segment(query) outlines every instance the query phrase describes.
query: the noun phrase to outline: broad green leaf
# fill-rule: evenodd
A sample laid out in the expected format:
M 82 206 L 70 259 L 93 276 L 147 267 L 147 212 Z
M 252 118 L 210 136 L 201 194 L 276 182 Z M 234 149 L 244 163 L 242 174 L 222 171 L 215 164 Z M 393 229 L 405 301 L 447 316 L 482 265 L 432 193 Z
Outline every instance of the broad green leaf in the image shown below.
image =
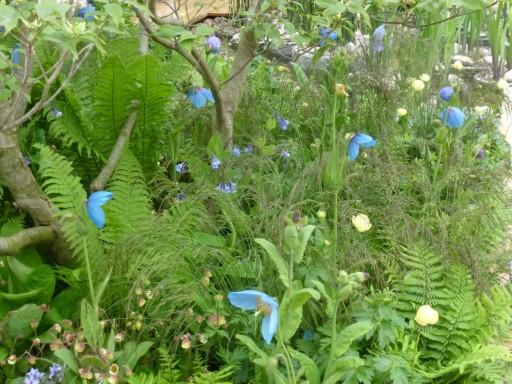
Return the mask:
M 35 9 L 37 14 L 41 19 L 46 20 L 50 20 L 54 16 L 54 12 L 58 14 L 58 16 L 63 17 L 69 8 L 70 6 L 66 4 L 62 3 L 58 3 L 54 0 L 42 0 L 35 5 Z
M 320 294 L 316 290 L 309 288 L 306 288 L 295 291 L 290 296 L 286 295 L 283 299 L 281 306 L 279 309 L 279 325 L 281 334 L 284 341 L 288 341 L 296 332 L 299 327 L 302 320 L 302 313 L 303 315 L 302 307 L 309 299 L 313 298 L 317 301 L 320 297 Z
M 17 310 L 10 313 L 4 321 L 4 327 L 5 335 L 10 338 L 28 338 L 34 331 L 31 325 L 32 321 L 40 322 L 43 315 L 43 312 L 39 305 L 34 304 L 26 304 Z
M 123 21 L 123 11 L 122 7 L 118 4 L 114 3 L 111 3 L 104 6 L 104 8 L 105 12 L 110 16 L 115 24 L 118 25 Z
M 23 287 L 28 290 L 39 290 L 39 294 L 37 296 L 34 300 L 37 304 L 45 304 L 49 303 L 54 293 L 56 281 L 54 270 L 48 265 L 40 265 L 31 272 L 28 277 Z
M 294 69 L 295 75 L 297 79 L 301 86 L 302 87 L 306 87 L 309 83 L 308 77 L 307 76 L 303 69 L 297 64 L 292 62 L 291 64 Z
M 279 277 L 286 288 L 290 287 L 289 286 L 289 269 L 275 245 L 267 240 L 262 238 L 258 238 L 254 241 L 264 248 L 274 264 L 277 269 Z
M 2 298 L 11 303 L 16 304 L 21 304 L 28 301 L 32 301 L 41 293 L 42 288 L 37 289 L 21 293 L 8 293 L 0 292 L 0 298 Z
M 142 342 L 138 344 L 134 342 L 128 342 L 125 346 L 123 351 L 117 356 L 119 356 L 117 361 L 120 366 L 126 366 L 133 370 L 137 363 L 139 359 L 147 353 L 153 344 L 153 342 Z
M 68 367 L 75 373 L 78 374 L 79 372 L 79 368 L 77 363 L 73 354 L 70 350 L 66 349 L 59 349 L 53 354 L 58 358 Z
M 364 365 L 364 360 L 356 356 L 346 356 L 336 360 L 330 364 L 326 370 L 325 374 L 325 378 L 322 384 L 335 384 L 340 382 L 339 380 L 348 372 L 346 371 L 354 370 L 363 365 Z
M 0 347 L 0 360 L 4 360 L 9 355 L 9 351 L 4 347 Z
M 300 247 L 298 251 L 298 254 L 295 260 L 298 263 L 302 261 L 304 256 L 305 251 L 309 240 L 312 234 L 315 229 L 315 226 L 311 225 L 306 225 L 300 232 L 299 236 L 300 238 Z
M 6 34 L 16 27 L 20 16 L 18 12 L 17 12 L 15 8 L 7 5 L 0 4 L 0 24 L 5 28 L 4 34 Z
M 351 344 L 357 339 L 365 335 L 373 329 L 373 324 L 369 321 L 360 321 L 355 323 L 348 326 L 338 333 L 336 340 L 336 344 L 333 352 L 335 357 L 339 357 L 348 351 Z
M 320 374 L 319 370 L 317 366 L 313 360 L 303 353 L 295 350 L 288 346 L 288 351 L 293 358 L 299 361 L 304 371 L 306 377 L 309 383 L 310 384 L 320 384 Z
M 196 35 L 201 36 L 209 36 L 214 34 L 215 30 L 214 28 L 204 24 L 201 24 L 197 26 L 195 30 Z
M 110 278 L 112 270 L 110 270 L 105 278 L 102 282 L 97 288 L 96 290 L 95 305 L 98 309 L 101 298 L 110 280 Z
M 286 378 L 279 370 L 275 369 L 272 372 L 274 378 L 274 382 L 277 384 L 288 384 L 289 382 Z
M 90 304 L 84 298 L 81 305 L 81 323 L 84 333 L 85 338 L 89 344 L 94 347 L 99 347 L 98 342 L 100 338 L 102 333 L 102 329 L 99 321 L 95 312 Z
M 238 334 L 236 337 L 239 341 L 243 343 L 246 347 L 261 358 L 267 360 L 269 357 L 263 350 L 259 348 L 253 340 L 247 336 Z

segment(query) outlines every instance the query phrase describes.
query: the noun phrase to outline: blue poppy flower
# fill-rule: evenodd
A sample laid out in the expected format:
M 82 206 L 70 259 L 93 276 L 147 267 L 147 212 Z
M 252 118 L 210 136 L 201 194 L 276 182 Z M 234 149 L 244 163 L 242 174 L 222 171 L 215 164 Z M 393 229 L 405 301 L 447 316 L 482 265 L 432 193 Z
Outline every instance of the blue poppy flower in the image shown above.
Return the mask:
M 247 144 L 244 148 L 244 152 L 248 154 L 250 154 L 254 153 L 254 146 L 251 144 Z
M 460 128 L 464 123 L 465 119 L 465 115 L 459 108 L 455 107 L 449 107 L 441 112 L 439 116 L 443 123 L 450 128 Z
M 234 146 L 232 149 L 232 156 L 235 157 L 240 157 L 241 153 L 241 151 L 239 147 L 238 146 Z
M 54 106 L 51 110 L 51 113 L 54 117 L 59 118 L 61 117 L 63 113 L 55 107 Z
M 280 155 L 282 157 L 280 158 L 287 159 L 291 157 L 291 155 L 288 151 L 284 150 L 283 150 Z
M 52 364 L 52 365 L 49 370 L 49 379 L 51 379 L 53 383 L 57 384 L 58 383 L 60 384 L 63 380 L 63 368 L 61 365 L 57 364 Z
M 370 136 L 366 134 L 362 133 L 357 133 L 351 138 L 348 147 L 348 159 L 352 161 L 358 158 L 360 147 L 366 148 L 370 148 L 376 145 L 377 141 Z
M 454 92 L 453 88 L 450 86 L 445 86 L 440 89 L 439 94 L 440 98 L 445 101 L 449 101 L 452 97 Z
M 210 36 L 205 39 L 205 45 L 208 51 L 212 52 L 216 54 L 220 53 L 221 47 L 221 41 L 218 37 L 214 36 Z
M 186 172 L 188 170 L 186 162 L 180 162 L 176 164 L 175 169 L 176 172 L 181 174 L 182 173 Z
M 288 128 L 290 122 L 282 117 L 279 113 L 276 112 L 275 115 L 274 115 L 279 128 L 283 131 L 286 131 Z
M 213 103 L 215 102 L 212 93 L 210 89 L 201 87 L 197 87 L 191 90 L 187 93 L 187 97 L 195 108 L 200 108 L 204 106 L 209 102 Z
M 384 41 L 386 34 L 385 26 L 386 25 L 382 24 L 374 30 L 373 37 L 373 44 L 374 42 L 373 48 L 375 52 L 382 52 L 384 49 Z
M 20 43 L 16 43 L 12 49 L 11 54 L 11 60 L 14 65 L 20 65 L 21 63 L 21 45 Z
M 305 332 L 304 330 L 303 336 L 303 340 L 310 341 L 308 340 L 312 340 L 314 335 L 312 331 L 310 330 L 306 330 Z
M 43 384 L 43 380 L 45 379 L 45 374 L 37 369 L 35 368 L 31 368 L 27 373 L 24 378 L 23 384 Z
M 225 182 L 227 183 L 222 182 L 217 186 L 217 190 L 218 190 L 223 193 L 235 193 L 237 190 L 237 184 L 233 182 Z
M 181 192 L 176 195 L 176 201 L 181 202 L 185 201 L 186 197 L 186 194 L 183 192 Z
M 211 161 L 211 166 L 212 170 L 216 170 L 220 168 L 221 164 L 221 162 L 216 156 L 212 156 Z
M 262 292 L 254 290 L 244 290 L 246 291 L 232 292 L 228 293 L 228 298 L 231 304 L 244 310 L 256 310 L 264 314 L 261 326 L 261 333 L 266 343 L 270 344 L 278 326 L 278 304 L 275 299 Z
M 91 194 L 88 199 L 86 204 L 87 212 L 90 218 L 93 222 L 96 227 L 100 229 L 104 227 L 105 223 L 105 215 L 102 206 L 112 199 L 114 193 L 106 191 L 98 191 Z
M 76 16 L 82 18 L 87 21 L 93 21 L 94 19 L 95 9 L 94 5 L 93 5 L 89 3 L 89 4 L 84 7 L 79 9 L 76 14 Z

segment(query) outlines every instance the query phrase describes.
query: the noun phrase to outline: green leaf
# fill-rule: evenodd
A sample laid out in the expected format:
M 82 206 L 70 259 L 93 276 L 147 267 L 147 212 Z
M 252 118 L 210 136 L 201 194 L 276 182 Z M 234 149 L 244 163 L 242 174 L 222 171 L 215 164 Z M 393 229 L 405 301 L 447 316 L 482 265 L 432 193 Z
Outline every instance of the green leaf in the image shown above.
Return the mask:
M 336 344 L 333 352 L 334 356 L 338 357 L 342 355 L 347 352 L 351 344 L 357 339 L 365 335 L 373 329 L 373 324 L 369 321 L 360 321 L 355 323 L 348 326 L 338 333 L 336 340 Z
M 119 4 L 115 3 L 111 3 L 104 6 L 104 8 L 105 12 L 110 16 L 115 24 L 118 25 L 123 21 L 123 10 L 121 6 Z
M 303 315 L 302 307 L 309 299 L 313 298 L 317 301 L 320 297 L 320 292 L 310 288 L 305 288 L 296 291 L 291 294 L 291 296 L 286 295 L 283 299 L 279 312 L 280 330 L 283 340 L 286 341 L 290 339 L 296 332 L 299 327 L 302 320 L 302 313 Z
M 16 338 L 28 338 L 34 331 L 31 325 L 32 321 L 40 322 L 43 315 L 43 312 L 40 306 L 31 303 L 23 306 L 15 311 L 9 313 L 9 314 L 4 322 L 4 329 L 6 336 L 13 339 Z
M 253 340 L 247 336 L 238 334 L 237 336 L 236 334 L 236 338 L 241 342 L 250 350 L 261 358 L 267 360 L 269 357 L 263 350 L 259 348 Z
M 84 333 L 85 338 L 89 344 L 94 347 L 99 347 L 98 342 L 101 336 L 102 332 L 101 326 L 96 314 L 92 306 L 84 299 L 81 304 L 81 323 Z
M 14 7 L 9 6 L 0 4 L 0 25 L 4 26 L 5 31 L 4 34 L 6 34 L 16 27 L 20 16 Z
M 166 24 L 167 25 L 160 26 L 156 34 L 158 36 L 171 38 L 176 37 L 181 35 L 187 31 L 183 26 Z
M 35 5 L 35 9 L 37 14 L 41 19 L 46 20 L 51 20 L 54 15 L 52 14 L 56 13 L 60 16 L 63 17 L 67 11 L 70 7 L 69 5 L 62 3 L 58 3 L 54 0 L 42 0 Z
M 285 287 L 289 288 L 289 269 L 282 257 L 277 249 L 274 244 L 265 239 L 258 238 L 254 241 L 264 248 L 272 261 L 276 267 L 280 278 Z
M 101 299 L 110 279 L 112 268 L 108 273 L 104 280 L 102 282 L 97 288 L 96 290 L 95 305 L 98 308 Z
M 317 366 L 313 360 L 303 353 L 295 350 L 288 346 L 288 351 L 293 358 L 299 361 L 304 371 L 306 377 L 309 383 L 310 384 L 320 384 L 320 374 L 319 370 Z
M 309 80 L 306 74 L 302 68 L 297 64 L 292 62 L 291 64 L 294 69 L 295 75 L 297 79 L 301 86 L 301 87 L 305 87 L 309 84 Z
M 147 353 L 153 344 L 153 342 L 144 342 L 137 344 L 134 342 L 128 342 L 125 346 L 123 351 L 118 358 L 118 362 L 120 366 L 126 366 L 133 370 L 138 361 L 141 357 Z
M 298 263 L 302 261 L 304 256 L 305 251 L 309 240 L 312 234 L 315 229 L 315 226 L 311 225 L 307 225 L 300 231 L 299 235 L 300 239 L 300 247 L 298 251 L 298 255 L 296 255 L 295 260 Z
M 364 360 L 356 356 L 346 356 L 336 360 L 327 367 L 325 374 L 326 380 L 325 378 L 322 384 L 334 384 L 339 383 L 339 380 L 348 372 L 346 371 L 354 370 L 363 365 L 364 365 Z
M 214 34 L 215 30 L 214 28 L 204 24 L 201 24 L 197 26 L 195 30 L 196 35 L 201 36 L 209 36 Z
M 28 290 L 39 290 L 39 294 L 37 296 L 34 300 L 37 304 L 45 304 L 49 303 L 54 293 L 55 286 L 56 282 L 55 274 L 52 268 L 48 265 L 40 265 L 31 272 L 28 277 L 23 287 Z
M 77 363 L 73 354 L 70 350 L 66 349 L 59 349 L 53 354 L 58 358 L 68 367 L 75 373 L 78 374 L 79 372 L 79 368 Z

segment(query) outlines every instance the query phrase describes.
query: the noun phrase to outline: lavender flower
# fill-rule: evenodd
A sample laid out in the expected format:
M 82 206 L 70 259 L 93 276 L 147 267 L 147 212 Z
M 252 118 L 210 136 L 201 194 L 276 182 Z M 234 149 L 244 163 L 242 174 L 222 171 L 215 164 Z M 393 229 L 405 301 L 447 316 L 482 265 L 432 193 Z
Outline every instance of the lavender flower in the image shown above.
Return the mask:
M 45 377 L 45 374 L 39 371 L 38 369 L 32 368 L 25 376 L 23 383 L 24 384 L 42 384 Z
M 250 154 L 254 153 L 254 148 L 253 144 L 247 144 L 244 148 L 244 152 L 248 154 Z
M 180 162 L 176 164 L 175 168 L 176 172 L 181 174 L 182 173 L 186 172 L 188 170 L 187 167 L 186 162 Z
M 221 42 L 219 38 L 215 36 L 210 36 L 205 39 L 205 45 L 207 50 L 216 54 L 220 53 L 221 47 Z
M 211 166 L 212 170 L 216 170 L 220 168 L 221 164 L 221 162 L 214 154 L 211 159 Z
M 52 364 L 52 365 L 49 370 L 49 377 L 54 383 L 58 383 L 58 384 L 62 383 L 63 379 L 63 369 L 61 365 L 57 364 Z
M 238 146 L 234 146 L 232 150 L 232 156 L 235 157 L 239 157 L 241 154 L 240 148 Z
M 288 151 L 284 150 L 283 150 L 280 155 L 282 157 L 280 158 L 286 159 L 290 158 L 291 154 Z
M 60 118 L 61 117 L 63 113 L 55 107 L 54 106 L 51 110 L 51 114 L 56 118 Z
M 279 127 L 282 131 L 284 131 L 288 130 L 289 122 L 290 124 L 289 120 L 284 119 L 280 114 L 276 112 L 274 116 Z
M 223 193 L 234 193 L 237 191 L 237 187 L 236 183 L 230 182 L 223 183 L 225 182 L 221 183 L 217 186 L 217 190 L 218 190 Z

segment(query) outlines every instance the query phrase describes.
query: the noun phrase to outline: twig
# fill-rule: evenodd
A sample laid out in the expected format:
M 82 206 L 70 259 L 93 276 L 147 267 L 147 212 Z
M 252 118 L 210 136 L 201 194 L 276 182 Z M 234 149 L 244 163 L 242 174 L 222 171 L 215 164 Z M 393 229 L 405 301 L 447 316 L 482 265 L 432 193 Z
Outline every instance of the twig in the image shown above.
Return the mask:
M 10 256 L 14 255 L 24 247 L 36 245 L 38 244 L 52 242 L 55 238 L 55 234 L 51 227 L 47 226 L 41 226 L 25 229 L 8 237 L 0 237 L 0 255 L 6 255 Z
M 134 106 L 136 108 L 127 119 L 119 135 L 111 153 L 106 163 L 97 177 L 93 181 L 90 187 L 92 191 L 102 190 L 112 175 L 129 140 L 132 131 L 136 123 L 138 112 L 138 108 L 141 103 L 137 101 Z

